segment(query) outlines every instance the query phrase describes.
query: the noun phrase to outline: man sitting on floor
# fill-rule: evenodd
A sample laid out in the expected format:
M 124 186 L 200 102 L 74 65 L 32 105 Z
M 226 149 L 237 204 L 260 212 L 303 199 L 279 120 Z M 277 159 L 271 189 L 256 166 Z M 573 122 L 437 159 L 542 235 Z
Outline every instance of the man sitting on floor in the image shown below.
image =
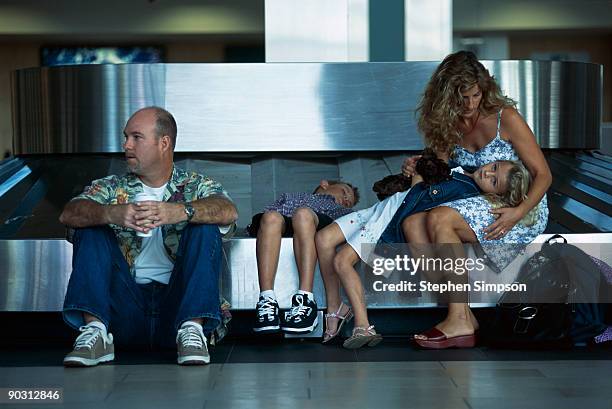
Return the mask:
M 65 366 L 91 366 L 114 360 L 114 343 L 131 345 L 177 347 L 179 364 L 204 364 L 210 361 L 205 334 L 215 329 L 221 321 L 218 284 L 221 256 L 221 235 L 228 232 L 237 218 L 237 210 L 220 184 L 197 173 L 184 171 L 174 165 L 173 158 L 177 129 L 173 116 L 161 107 L 147 107 L 134 113 L 124 128 L 124 150 L 129 172 L 121 176 L 112 175 L 95 181 L 66 205 L 60 217 L 62 223 L 76 229 L 73 240 L 73 269 L 64 303 L 63 317 L 66 323 L 82 332 L 75 341 L 74 348 L 64 359 Z M 147 193 L 151 199 L 136 201 L 136 194 Z

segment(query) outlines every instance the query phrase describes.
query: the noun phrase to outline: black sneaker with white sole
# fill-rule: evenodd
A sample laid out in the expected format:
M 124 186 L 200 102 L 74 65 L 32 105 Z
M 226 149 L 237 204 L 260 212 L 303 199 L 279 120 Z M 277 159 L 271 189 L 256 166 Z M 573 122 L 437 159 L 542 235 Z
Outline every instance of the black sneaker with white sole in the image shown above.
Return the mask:
M 266 297 L 260 296 L 256 308 L 256 318 L 253 331 L 259 333 L 271 333 L 278 332 L 280 329 L 279 306 L 276 300 L 270 297 Z
M 292 298 L 292 306 L 290 310 L 285 313 L 285 318 L 281 328 L 284 332 L 293 333 L 308 333 L 314 330 L 318 323 L 318 309 L 314 300 L 310 300 L 308 296 L 303 294 L 295 294 Z

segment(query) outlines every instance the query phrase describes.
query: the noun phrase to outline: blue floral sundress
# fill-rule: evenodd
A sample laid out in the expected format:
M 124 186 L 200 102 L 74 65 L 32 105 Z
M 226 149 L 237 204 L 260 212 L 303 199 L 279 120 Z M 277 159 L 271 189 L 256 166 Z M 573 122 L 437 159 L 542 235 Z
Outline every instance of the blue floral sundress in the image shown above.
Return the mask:
M 485 233 L 484 229 L 493 223 L 495 219 L 491 213 L 491 203 L 483 195 L 454 201 L 440 205 L 453 208 L 458 211 L 474 232 L 484 251 L 500 270 L 504 268 L 518 255 L 517 251 L 500 251 L 500 248 L 506 249 L 511 248 L 516 250 L 517 246 L 500 246 L 500 244 L 527 244 L 532 242 L 538 235 L 543 233 L 546 227 L 549 213 L 546 194 L 537 206 L 537 220 L 533 225 L 528 226 L 518 223 L 500 239 L 494 240 L 484 240 Z M 453 162 L 460 166 L 471 167 L 478 167 L 497 160 L 520 160 L 511 143 L 502 139 L 500 133 L 501 110 L 498 114 L 497 129 L 495 138 L 476 152 L 471 152 L 459 146 L 455 146 Z

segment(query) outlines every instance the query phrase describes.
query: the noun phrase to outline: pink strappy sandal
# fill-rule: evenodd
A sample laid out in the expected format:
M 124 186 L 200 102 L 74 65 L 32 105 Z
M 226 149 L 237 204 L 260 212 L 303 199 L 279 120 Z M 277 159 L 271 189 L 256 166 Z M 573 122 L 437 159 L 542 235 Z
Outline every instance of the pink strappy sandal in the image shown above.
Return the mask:
M 345 323 L 350 321 L 353 317 L 353 314 L 351 308 L 347 306 L 348 310 L 344 315 L 340 314 L 345 303 L 341 303 L 339 308 L 335 313 L 331 313 L 325 314 L 326 328 L 323 338 L 322 344 L 328 343 L 336 337 L 337 337 Z M 328 324 L 327 318 L 333 318 L 339 320 L 338 325 L 335 331 L 331 330 L 327 328 Z

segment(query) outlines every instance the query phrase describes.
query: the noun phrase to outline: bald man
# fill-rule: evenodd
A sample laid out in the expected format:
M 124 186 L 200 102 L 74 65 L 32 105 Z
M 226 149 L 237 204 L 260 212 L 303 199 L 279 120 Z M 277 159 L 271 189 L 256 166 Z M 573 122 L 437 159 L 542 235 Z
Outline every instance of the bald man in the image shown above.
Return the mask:
M 176 122 L 170 113 L 160 107 L 147 107 L 134 113 L 125 125 L 123 145 L 128 172 L 121 176 L 112 175 L 95 181 L 66 205 L 60 217 L 62 223 L 75 229 L 73 244 L 73 269 L 64 303 L 63 316 L 66 323 L 80 332 L 74 344 L 74 349 L 64 358 L 64 365 L 86 367 L 114 360 L 114 343 L 148 347 L 177 345 L 178 364 L 186 365 L 207 364 L 210 360 L 205 333 L 211 333 L 221 321 L 218 284 L 221 255 L 221 237 L 229 231 L 237 218 L 237 210 L 226 192 L 218 182 L 194 172 L 187 172 L 175 166 L 173 159 L 177 133 Z

